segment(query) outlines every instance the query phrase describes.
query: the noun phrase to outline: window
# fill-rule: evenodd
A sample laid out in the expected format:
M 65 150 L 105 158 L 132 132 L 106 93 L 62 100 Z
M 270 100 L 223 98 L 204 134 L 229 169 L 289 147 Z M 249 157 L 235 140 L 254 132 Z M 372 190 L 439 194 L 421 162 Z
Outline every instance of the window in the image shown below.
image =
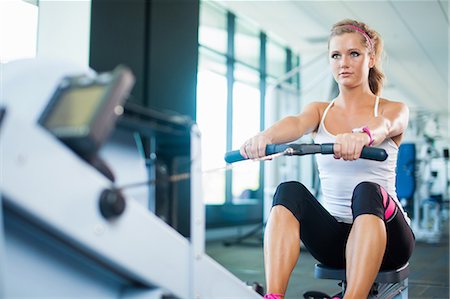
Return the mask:
M 251 24 L 240 19 L 237 19 L 236 22 L 235 45 L 235 59 L 240 62 L 242 62 L 258 70 L 260 66 L 260 53 L 261 47 L 260 34 L 260 30 Z
M 259 79 L 259 73 L 242 65 L 236 64 L 235 73 L 235 77 L 236 81 L 233 87 L 233 109 L 232 130 L 233 134 L 232 141 L 232 148 L 237 149 L 248 138 L 257 134 L 260 130 L 260 102 Z M 259 171 L 260 165 L 256 162 L 248 162 L 238 166 L 237 163 L 232 172 L 232 197 L 234 203 L 242 202 L 246 199 L 252 199 L 260 187 L 259 180 Z
M 276 78 L 280 78 L 282 76 L 286 73 L 286 49 L 272 39 L 268 39 L 267 46 L 267 71 L 268 75 Z
M 200 13 L 199 43 L 202 45 L 209 48 L 219 52 L 223 54 L 227 54 L 227 19 L 225 11 L 219 7 L 215 6 L 212 2 L 201 2 Z
M 200 57 L 197 88 L 197 122 L 202 135 L 202 167 L 205 171 L 203 179 L 204 196 L 208 204 L 223 204 L 225 201 L 225 171 L 207 171 L 225 166 L 223 155 L 226 149 L 226 138 L 227 116 L 225 112 L 227 109 L 227 81 L 224 75 L 224 68 L 225 58 L 219 55 L 215 55 L 211 53 L 207 54 L 206 50 L 200 51 Z
M 250 21 L 241 18 L 226 10 L 217 3 L 201 1 L 199 37 L 199 64 L 197 94 L 197 121 L 202 134 L 202 165 L 204 170 L 216 169 L 225 166 L 223 155 L 228 149 L 237 150 L 246 139 L 258 133 L 264 125 L 266 100 L 270 101 L 274 85 L 270 83 L 285 75 L 288 67 L 292 68 L 298 65 L 298 58 L 281 42 L 269 37 Z M 204 199 L 207 204 L 206 209 L 207 227 L 255 223 L 261 223 L 263 210 L 263 185 L 264 165 L 257 162 L 248 161 L 234 164 L 232 170 L 224 171 L 208 172 L 204 174 Z M 295 77 L 287 83 L 277 88 L 281 91 L 288 87 L 298 94 L 298 86 L 295 85 L 299 77 Z M 291 97 L 284 97 L 295 105 L 297 97 L 293 102 Z M 268 111 L 267 115 L 272 115 L 274 111 Z
M 38 21 L 38 6 L 19 0 L 11 0 L 9 1 L 0 1 L 0 63 L 6 63 L 15 60 L 29 58 L 36 57 Z

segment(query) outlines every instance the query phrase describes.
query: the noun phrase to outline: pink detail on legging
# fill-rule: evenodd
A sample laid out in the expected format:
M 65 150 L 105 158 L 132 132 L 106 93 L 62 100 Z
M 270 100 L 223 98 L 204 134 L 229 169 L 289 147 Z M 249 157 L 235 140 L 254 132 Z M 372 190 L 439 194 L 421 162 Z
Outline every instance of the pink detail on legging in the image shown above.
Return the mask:
M 380 187 L 380 189 L 383 199 L 383 205 L 385 209 L 385 214 L 384 212 L 385 220 L 387 220 L 393 215 L 395 211 L 395 207 L 396 207 L 394 202 L 389 196 L 385 190 L 384 188 Z

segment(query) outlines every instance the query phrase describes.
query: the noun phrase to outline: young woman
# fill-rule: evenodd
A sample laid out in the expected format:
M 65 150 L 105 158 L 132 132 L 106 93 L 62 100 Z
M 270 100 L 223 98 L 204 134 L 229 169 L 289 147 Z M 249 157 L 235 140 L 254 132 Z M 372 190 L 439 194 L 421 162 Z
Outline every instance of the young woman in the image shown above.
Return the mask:
M 379 269 L 396 269 L 405 264 L 411 256 L 414 246 L 414 235 L 409 225 L 410 221 L 397 200 L 395 188 L 395 171 L 398 148 L 408 123 L 409 111 L 405 104 L 380 97 L 384 76 L 381 70 L 382 41 L 378 33 L 363 23 L 352 20 L 343 20 L 332 27 L 329 42 L 329 61 L 334 78 L 339 86 L 339 95 L 330 102 L 315 102 L 308 105 L 299 115 L 286 117 L 264 131 L 246 141 L 240 148 L 241 155 L 250 159 L 264 156 L 266 144 L 286 143 L 296 140 L 305 134 L 312 133 L 315 143 L 335 143 L 334 156 L 317 156 L 323 199 L 322 206 L 300 182 L 287 182 L 279 185 L 274 196 L 273 205 L 265 231 L 264 248 L 267 294 L 264 298 L 275 299 L 284 298 L 290 275 L 300 255 L 300 238 L 313 256 L 324 265 L 346 269 L 347 287 L 344 298 L 366 299 Z M 385 149 L 390 157 L 383 162 L 359 159 L 363 146 L 374 146 Z

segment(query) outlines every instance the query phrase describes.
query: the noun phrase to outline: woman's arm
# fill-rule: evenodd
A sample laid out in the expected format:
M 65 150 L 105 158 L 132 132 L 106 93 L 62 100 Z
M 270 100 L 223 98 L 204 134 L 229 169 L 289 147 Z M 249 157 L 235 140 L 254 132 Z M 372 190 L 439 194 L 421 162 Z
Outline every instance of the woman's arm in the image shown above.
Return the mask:
M 372 145 L 375 146 L 383 142 L 387 138 L 392 138 L 400 135 L 404 132 L 407 127 L 409 119 L 409 110 L 406 104 L 400 102 L 396 102 L 386 101 L 382 107 L 380 115 L 372 119 L 367 125 L 371 131 L 372 137 L 374 140 Z
M 360 133 L 350 133 L 340 134 L 336 136 L 336 141 L 335 141 L 338 146 L 334 146 L 335 158 L 342 158 L 345 160 L 355 160 L 359 158 L 363 147 L 368 145 L 375 146 L 379 145 L 387 138 L 394 138 L 402 135 L 408 124 L 409 114 L 409 109 L 404 103 L 385 101 L 382 106 L 380 115 L 370 120 L 367 125 L 370 131 L 373 140 L 372 144 L 368 134 L 364 132 Z
M 240 152 L 243 157 L 252 159 L 262 157 L 265 155 L 265 148 L 267 144 L 278 144 L 290 142 L 296 140 L 306 134 L 313 132 L 318 127 L 320 120 L 320 108 L 323 103 L 319 102 L 314 102 L 307 105 L 301 113 L 295 116 L 289 116 L 282 119 L 264 131 L 249 139 L 240 147 Z

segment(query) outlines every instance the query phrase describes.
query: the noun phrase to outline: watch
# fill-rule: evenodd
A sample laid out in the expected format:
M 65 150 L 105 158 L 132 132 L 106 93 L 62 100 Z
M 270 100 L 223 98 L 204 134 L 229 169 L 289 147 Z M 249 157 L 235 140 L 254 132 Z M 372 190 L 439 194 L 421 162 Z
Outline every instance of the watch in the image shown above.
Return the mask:
M 372 146 L 374 140 L 371 133 L 369 128 L 367 127 L 369 126 L 364 126 L 359 128 L 355 128 L 351 131 L 354 133 L 365 133 L 369 136 L 370 140 L 368 146 Z

